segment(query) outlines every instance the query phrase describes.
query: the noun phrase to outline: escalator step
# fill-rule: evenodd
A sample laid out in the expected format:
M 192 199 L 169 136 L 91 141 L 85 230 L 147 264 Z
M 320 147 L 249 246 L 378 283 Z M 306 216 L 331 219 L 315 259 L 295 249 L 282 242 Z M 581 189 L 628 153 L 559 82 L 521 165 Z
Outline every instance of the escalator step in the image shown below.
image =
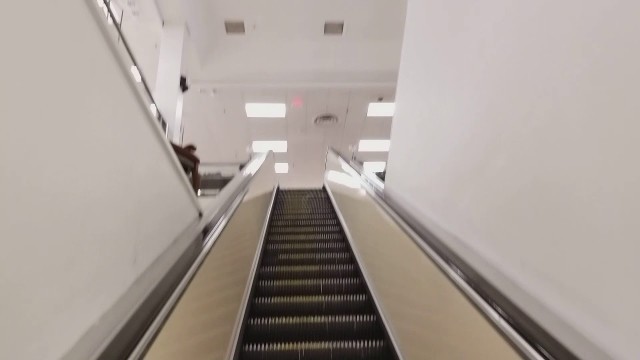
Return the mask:
M 280 360 L 319 359 L 380 359 L 387 354 L 387 348 L 384 340 L 350 340 L 346 341 L 318 341 L 300 342 L 247 344 L 242 348 L 244 358 L 248 360 L 265 360 L 276 359 Z
M 331 240 L 344 240 L 342 233 L 314 233 L 310 234 L 268 234 L 268 242 L 283 241 L 308 241 Z
M 246 344 L 243 348 L 243 357 L 248 360 L 265 360 L 276 359 L 280 360 L 319 359 L 379 359 L 387 354 L 386 344 L 384 340 L 348 340 L 350 341 L 296 342 L 262 343 L 254 343 Z
M 288 209 L 273 209 L 273 213 L 275 214 L 275 218 L 285 217 L 298 217 L 302 216 L 311 215 L 311 218 L 334 217 L 335 213 L 329 209 L 300 209 L 296 210 Z
M 338 225 L 338 219 L 298 219 L 296 220 L 272 220 L 270 226 L 307 226 L 328 225 Z
M 274 220 L 295 220 L 318 219 L 336 219 L 336 215 L 332 212 L 321 214 L 316 213 L 302 214 L 291 214 L 287 213 L 279 214 L 274 214 L 272 218 Z
M 341 228 L 338 226 L 334 226 L 328 225 L 326 226 L 293 226 L 277 227 L 279 226 L 270 227 L 270 233 L 274 234 L 279 233 L 305 233 L 340 232 Z
M 357 272 L 353 264 L 332 264 L 328 265 L 311 265 L 289 266 L 264 266 L 259 271 L 259 275 L 261 279 L 296 279 L 319 278 L 326 278 L 349 277 L 357 276 Z
M 283 341 L 297 340 L 298 341 L 321 340 L 358 339 L 382 338 L 382 332 L 377 323 L 377 316 L 372 314 L 356 314 L 354 315 L 343 315 L 282 317 L 252 318 L 248 320 L 245 336 L 248 342 Z
M 362 293 L 364 290 L 362 283 L 358 277 L 353 278 L 331 278 L 309 279 L 294 279 L 272 280 L 259 280 L 257 288 L 257 296 L 263 296 L 294 295 L 329 294 L 349 294 Z
M 252 303 L 255 317 L 310 315 L 328 315 L 372 313 L 372 307 L 366 294 L 350 294 L 348 295 L 310 295 L 288 296 L 256 297 Z
M 302 252 L 298 253 L 282 253 L 274 254 L 266 253 L 263 258 L 263 265 L 304 265 L 327 264 L 346 264 L 352 261 L 350 253 L 346 252 L 329 252 L 325 253 L 309 252 Z
M 326 252 L 335 252 L 333 251 L 344 252 L 347 248 L 347 244 L 344 242 L 321 242 L 313 241 L 315 242 L 308 241 L 310 242 L 294 242 L 282 243 L 268 244 L 266 248 L 267 251 L 289 252 L 293 252 L 308 251 L 314 250 Z

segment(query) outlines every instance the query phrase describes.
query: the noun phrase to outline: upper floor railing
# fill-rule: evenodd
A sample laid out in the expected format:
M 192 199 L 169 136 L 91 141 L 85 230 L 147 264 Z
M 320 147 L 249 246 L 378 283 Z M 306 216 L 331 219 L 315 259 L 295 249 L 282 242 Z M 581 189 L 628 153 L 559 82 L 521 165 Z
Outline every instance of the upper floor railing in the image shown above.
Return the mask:
M 122 31 L 122 24 L 125 14 L 123 10 L 119 9 L 117 4 L 111 0 L 96 0 L 96 4 L 103 12 L 105 21 L 111 26 L 117 44 L 121 44 L 125 61 L 129 63 L 131 74 L 136 83 L 141 94 L 145 99 L 150 111 L 159 123 L 163 130 L 166 137 L 167 133 L 167 124 L 163 116 L 157 106 L 150 87 L 133 52 Z

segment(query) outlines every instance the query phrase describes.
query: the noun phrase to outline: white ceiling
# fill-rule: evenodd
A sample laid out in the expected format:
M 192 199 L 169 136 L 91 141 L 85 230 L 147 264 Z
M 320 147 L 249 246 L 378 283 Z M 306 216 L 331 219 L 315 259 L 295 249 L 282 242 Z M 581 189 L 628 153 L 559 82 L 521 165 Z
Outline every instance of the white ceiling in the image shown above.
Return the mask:
M 150 4 L 155 1 L 156 17 L 170 22 L 185 21 L 189 30 L 189 43 L 185 70 L 192 89 L 186 93 L 183 111 L 184 141 L 198 145 L 198 153 L 204 162 L 241 162 L 247 160 L 250 143 L 254 140 L 287 140 L 290 148 L 286 154 L 276 154 L 276 161 L 290 163 L 289 174 L 280 175 L 281 185 L 288 187 L 321 186 L 326 148 L 332 146 L 345 153 L 362 138 L 389 139 L 392 118 L 366 118 L 367 105 L 382 96 L 385 101 L 393 101 L 399 63 L 404 23 L 406 0 L 329 0 L 321 1 L 275 0 L 266 1 L 254 0 L 132 0 L 139 9 L 147 9 L 137 17 L 148 24 L 154 22 Z M 244 110 L 244 102 L 281 102 L 287 104 L 287 117 L 283 119 L 247 119 Z M 245 20 L 246 35 L 226 35 L 224 20 Z M 344 21 L 344 36 L 324 36 L 323 31 L 324 21 Z M 336 125 L 320 127 L 313 124 L 314 117 L 325 112 L 334 113 L 340 119 Z M 155 71 L 150 46 L 135 45 L 143 51 L 135 56 L 148 60 L 150 72 Z M 386 153 L 358 154 L 360 160 L 386 160 Z M 157 49 L 158 33 L 148 41 Z M 301 107 L 293 106 L 294 99 L 301 100 Z M 136 43 L 143 43 L 138 34 Z
M 227 83 L 242 84 L 332 81 L 337 82 L 387 81 L 396 82 L 405 14 L 405 0 L 335 0 L 313 1 L 287 0 L 254 1 L 244 0 L 202 0 L 208 4 L 202 8 L 211 14 L 207 19 L 206 54 L 203 58 L 191 57 L 188 67 L 189 74 L 195 82 Z M 325 21 L 345 21 L 344 36 L 324 36 L 323 29 Z M 224 20 L 244 20 L 246 35 L 226 35 L 224 25 Z

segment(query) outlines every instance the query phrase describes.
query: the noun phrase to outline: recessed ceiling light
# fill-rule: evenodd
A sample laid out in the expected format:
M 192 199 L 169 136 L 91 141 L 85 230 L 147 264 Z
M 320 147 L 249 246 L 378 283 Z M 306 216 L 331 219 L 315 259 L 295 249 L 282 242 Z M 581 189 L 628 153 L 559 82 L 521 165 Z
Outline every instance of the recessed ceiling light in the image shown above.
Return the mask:
M 337 22 L 335 21 L 326 21 L 324 25 L 324 34 L 327 35 L 342 35 L 344 30 L 344 22 L 342 21 Z
M 385 170 L 386 166 L 386 162 L 382 161 L 372 161 L 368 162 L 364 162 L 363 164 L 363 168 L 365 172 L 369 172 L 373 173 L 382 172 Z
M 286 105 L 283 103 L 246 103 L 245 106 L 246 114 L 248 118 L 284 118 L 286 115 Z
M 395 103 L 391 102 L 375 102 L 369 104 L 367 114 L 368 117 L 390 117 L 394 116 L 395 108 Z
M 390 140 L 360 140 L 358 148 L 358 151 L 363 152 L 385 152 L 389 151 L 390 145 Z
M 257 153 L 261 153 L 271 151 L 275 153 L 282 153 L 287 152 L 287 141 L 277 140 L 279 141 L 252 141 L 252 148 L 253 152 Z
M 237 21 L 227 20 L 224 22 L 225 26 L 225 30 L 227 34 L 238 35 L 246 34 L 245 33 L 245 26 L 244 21 Z
M 142 80 L 141 74 L 140 73 L 138 69 L 135 65 L 132 65 L 130 69 L 132 75 L 136 82 L 140 83 Z
M 275 163 L 275 166 L 274 166 L 276 174 L 284 174 L 288 173 L 289 169 L 289 167 L 288 163 Z

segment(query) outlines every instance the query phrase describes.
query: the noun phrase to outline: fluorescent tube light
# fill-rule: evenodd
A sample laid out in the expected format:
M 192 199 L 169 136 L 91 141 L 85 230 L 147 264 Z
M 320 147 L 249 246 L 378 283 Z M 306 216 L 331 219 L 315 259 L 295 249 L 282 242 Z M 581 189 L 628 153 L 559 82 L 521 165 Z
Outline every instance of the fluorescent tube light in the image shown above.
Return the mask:
M 367 140 L 360 140 L 358 148 L 358 151 L 363 152 L 388 152 L 390 147 L 390 140 L 375 140 L 369 139 Z
M 283 103 L 246 103 L 245 106 L 246 114 L 248 118 L 284 118 L 286 115 L 286 105 Z
M 394 116 L 395 108 L 395 103 L 391 102 L 391 103 L 376 102 L 369 104 L 367 113 L 367 117 L 390 117 Z

